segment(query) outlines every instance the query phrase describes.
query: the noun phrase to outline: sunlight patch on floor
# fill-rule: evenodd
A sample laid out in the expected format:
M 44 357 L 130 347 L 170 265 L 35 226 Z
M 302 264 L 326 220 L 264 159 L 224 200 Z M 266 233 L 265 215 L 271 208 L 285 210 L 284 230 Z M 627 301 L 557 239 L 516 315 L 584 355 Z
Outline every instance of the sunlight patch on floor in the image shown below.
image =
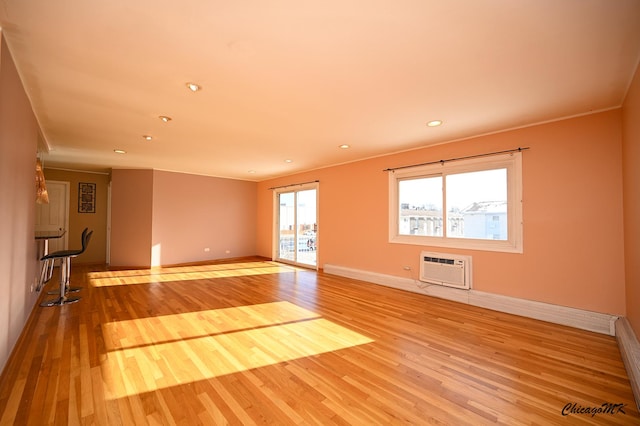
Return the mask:
M 95 272 L 88 273 L 88 279 L 91 286 L 96 287 L 169 282 L 247 276 L 267 274 L 274 274 L 288 272 L 305 271 L 305 269 L 270 261 L 250 262 L 223 264 L 190 266 L 165 268 Z
M 318 314 L 286 301 L 266 303 L 175 314 L 109 322 L 102 325 L 105 344 L 108 351 L 112 351 L 130 348 L 217 335 L 224 333 L 234 332 L 319 318 Z
M 275 302 L 264 304 L 154 317 L 107 323 L 103 325 L 103 333 L 108 350 L 101 365 L 105 393 L 109 400 L 212 378 L 369 343 L 373 340 L 323 318 L 312 312 L 288 302 Z

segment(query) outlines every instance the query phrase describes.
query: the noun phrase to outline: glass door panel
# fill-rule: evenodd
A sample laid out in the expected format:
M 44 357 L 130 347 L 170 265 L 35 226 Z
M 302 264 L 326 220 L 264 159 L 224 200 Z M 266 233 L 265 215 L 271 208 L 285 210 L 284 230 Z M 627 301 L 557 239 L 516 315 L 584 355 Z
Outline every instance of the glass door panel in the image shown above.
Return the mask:
M 282 193 L 278 194 L 279 208 L 279 249 L 278 258 L 290 261 L 296 261 L 295 250 L 295 192 L 290 192 L 288 193 Z
M 316 234 L 317 230 L 316 209 L 316 189 L 300 191 L 296 192 L 297 204 L 297 242 L 296 246 L 297 262 L 308 265 L 316 266 Z

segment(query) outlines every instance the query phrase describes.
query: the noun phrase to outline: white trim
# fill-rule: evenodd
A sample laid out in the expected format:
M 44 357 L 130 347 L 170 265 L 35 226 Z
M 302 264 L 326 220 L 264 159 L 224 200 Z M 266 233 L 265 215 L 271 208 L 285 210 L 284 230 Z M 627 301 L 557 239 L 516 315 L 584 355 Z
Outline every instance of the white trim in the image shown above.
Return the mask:
M 616 330 L 616 336 L 624 364 L 627 372 L 638 409 L 640 410 L 640 344 L 627 318 L 621 316 L 615 324 Z
M 112 197 L 112 181 L 110 180 L 107 186 L 107 218 L 106 241 L 106 264 L 110 266 L 110 261 L 111 255 L 110 257 L 111 243 L 111 229 L 112 217 L 111 213 Z
M 66 231 L 63 237 L 63 244 L 64 250 L 68 250 L 69 240 L 69 232 L 70 226 L 69 228 L 70 212 L 70 182 L 66 181 L 58 182 L 64 184 L 65 188 L 65 229 Z M 54 180 L 49 182 L 55 182 Z
M 562 306 L 473 290 L 465 290 L 436 285 L 430 285 L 411 279 L 354 269 L 335 265 L 325 264 L 324 269 L 325 273 L 356 279 L 394 288 L 445 299 L 498 311 L 554 323 L 614 336 L 616 331 L 615 324 L 617 316 Z
M 48 166 L 43 168 L 51 170 L 66 171 L 70 172 L 83 173 L 91 174 L 106 175 L 110 175 L 110 172 L 93 171 L 76 169 L 62 168 Z

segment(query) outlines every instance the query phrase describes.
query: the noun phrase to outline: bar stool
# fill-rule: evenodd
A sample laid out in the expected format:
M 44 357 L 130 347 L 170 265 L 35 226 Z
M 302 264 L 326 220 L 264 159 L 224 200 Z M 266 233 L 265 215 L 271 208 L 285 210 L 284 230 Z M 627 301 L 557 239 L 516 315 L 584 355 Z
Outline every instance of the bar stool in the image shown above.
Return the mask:
M 58 257 L 47 256 L 49 255 L 45 244 L 45 249 L 44 256 L 39 260 L 43 261 L 41 272 L 41 281 L 37 290 L 40 291 L 41 287 L 46 283 L 51 280 L 55 264 L 55 261 Z M 84 228 L 81 238 L 81 241 L 84 241 L 89 228 Z M 46 294 L 59 294 L 56 290 L 55 292 L 49 292 Z
M 74 303 L 80 300 L 80 298 L 69 298 L 65 295 L 70 291 L 79 291 L 79 288 L 70 289 L 69 287 L 71 268 L 71 259 L 80 255 L 86 250 L 90 241 L 93 231 L 88 231 L 88 228 L 85 228 L 82 234 L 82 248 L 79 250 L 64 250 L 53 252 L 41 258 L 47 266 L 50 261 L 52 266 L 56 259 L 61 259 L 60 268 L 60 282 L 59 297 L 55 299 L 47 301 L 44 301 L 39 305 L 44 307 L 55 306 L 60 306 L 66 304 Z
M 83 245 L 81 250 L 72 250 L 60 251 L 56 253 L 67 254 L 71 253 L 71 257 L 75 257 L 85 251 L 87 245 L 90 239 L 91 238 L 87 239 L 88 228 L 85 228 L 82 233 L 81 240 Z M 66 287 L 66 293 L 73 292 L 78 292 L 82 289 L 79 287 L 69 287 L 70 273 L 70 258 L 65 262 L 63 257 L 61 259 L 60 265 L 61 269 L 65 263 L 66 263 L 67 271 L 67 275 L 65 287 Z M 55 257 L 44 262 L 46 267 L 49 261 L 50 263 L 49 271 L 48 275 L 47 282 L 52 278 L 52 274 L 56 258 L 60 258 L 61 257 Z M 46 293 L 50 295 L 55 295 L 59 293 L 58 291 L 50 291 Z

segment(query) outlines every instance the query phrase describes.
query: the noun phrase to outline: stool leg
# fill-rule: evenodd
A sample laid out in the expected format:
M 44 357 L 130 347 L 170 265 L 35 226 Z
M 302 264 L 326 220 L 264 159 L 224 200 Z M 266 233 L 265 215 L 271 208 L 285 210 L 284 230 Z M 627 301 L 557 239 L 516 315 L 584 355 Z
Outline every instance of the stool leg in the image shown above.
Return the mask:
M 52 277 L 55 264 L 55 260 L 54 259 L 50 259 L 49 268 L 46 280 L 47 283 Z
M 67 261 L 68 263 L 68 258 L 64 258 L 61 265 L 60 270 L 60 276 L 59 295 L 61 299 L 65 297 L 66 291 L 66 287 L 68 283 L 68 271 L 66 267 Z
M 41 268 L 39 281 L 36 290 L 38 292 L 41 290 L 46 280 L 48 269 L 48 267 L 49 259 L 48 259 L 44 261 L 41 261 Z
M 61 258 L 60 268 L 62 273 L 64 267 L 65 273 L 65 278 L 64 283 L 65 281 L 64 289 L 65 287 L 65 293 L 73 293 L 78 292 L 83 288 L 79 287 L 70 287 L 71 263 L 71 257 Z M 50 291 L 46 294 L 52 295 L 59 294 L 59 291 Z
M 78 292 L 83 288 L 80 287 L 70 287 L 71 264 L 71 258 L 68 258 L 67 271 L 66 291 L 71 293 Z
M 69 282 L 70 264 L 70 257 L 66 257 L 61 259 L 60 272 L 60 293 L 58 298 L 49 301 L 45 301 L 40 304 L 42 307 L 59 306 L 66 304 L 74 303 L 80 300 L 80 298 L 67 298 L 65 294 L 66 294 L 66 288 Z
M 59 273 L 59 289 L 55 291 L 48 291 L 47 294 L 50 295 L 59 295 L 60 297 L 64 296 L 64 291 L 66 287 L 66 272 L 65 268 L 66 258 L 61 258 L 59 268 L 60 268 Z

